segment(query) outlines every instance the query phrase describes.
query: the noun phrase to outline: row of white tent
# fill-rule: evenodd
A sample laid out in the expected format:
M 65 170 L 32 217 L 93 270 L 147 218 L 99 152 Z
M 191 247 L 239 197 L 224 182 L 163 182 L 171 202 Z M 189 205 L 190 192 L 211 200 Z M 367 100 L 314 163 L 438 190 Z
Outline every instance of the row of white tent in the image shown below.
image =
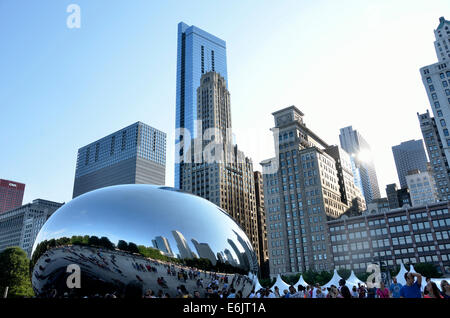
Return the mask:
M 358 287 L 358 283 L 362 285 L 367 285 L 366 283 L 358 279 L 352 269 L 350 277 L 346 281 L 346 286 L 351 290 L 354 286 Z M 280 275 L 278 274 L 276 281 L 271 287 L 272 291 L 277 286 L 282 294 L 284 290 L 289 290 L 290 285 L 283 281 Z M 335 269 L 333 276 L 329 282 L 321 287 L 326 289 L 332 285 L 339 287 L 339 281 L 342 279 Z M 403 264 L 400 265 L 400 270 L 396 277 L 399 284 L 404 285 L 407 283 L 403 275 L 408 272 Z M 249 273 L 249 277 L 254 283 L 255 287 L 255 291 L 259 291 L 262 287 L 256 275 Z M 302 274 L 298 281 L 294 286 L 297 291 L 299 284 L 305 287 L 309 284 L 304 280 Z M 440 288 L 440 284 L 443 279 L 438 279 L 432 278 L 431 281 L 437 284 L 438 288 Z M 423 290 L 426 284 L 425 277 L 422 280 L 421 290 Z M 416 272 L 412 264 L 410 268 L 409 272 L 416 273 Z M 385 286 L 388 288 L 390 286 Z

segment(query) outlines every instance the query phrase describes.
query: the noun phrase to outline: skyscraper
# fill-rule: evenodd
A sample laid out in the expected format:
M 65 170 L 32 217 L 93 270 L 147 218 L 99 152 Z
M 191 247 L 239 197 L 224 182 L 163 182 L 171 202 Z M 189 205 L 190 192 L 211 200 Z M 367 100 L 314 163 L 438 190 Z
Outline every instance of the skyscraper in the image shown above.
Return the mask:
M 79 149 L 78 152 L 73 195 L 74 198 L 84 193 L 100 188 L 114 185 L 125 184 L 150 184 L 165 185 L 166 135 L 167 134 L 140 122 L 131 125 L 90 144 Z
M 373 199 L 380 198 L 380 192 L 375 167 L 370 153 L 371 151 L 370 146 L 357 130 L 352 129 L 352 125 L 341 129 L 339 137 L 341 146 L 352 158 L 354 166 L 353 169 L 353 173 L 356 185 L 361 184 L 362 190 L 366 203 L 370 203 Z
M 439 201 L 448 201 L 450 198 L 449 186 L 450 182 L 450 178 L 449 176 L 450 170 L 448 162 L 446 158 L 442 142 L 439 133 L 438 127 L 434 117 L 431 117 L 428 109 L 427 112 L 423 114 L 417 113 L 420 124 L 420 126 L 430 162 L 431 170 L 437 189 Z
M 202 75 L 210 71 L 216 72 L 227 81 L 226 42 L 202 30 L 195 26 L 189 26 L 181 21 L 178 25 L 177 60 L 176 93 L 176 129 L 183 128 L 189 131 L 190 139 L 197 137 L 197 134 L 195 122 L 197 118 L 197 89 L 200 85 L 200 80 Z M 182 163 L 183 149 L 180 149 L 180 143 L 184 143 L 189 146 L 190 140 L 186 140 L 188 136 L 178 132 L 176 136 L 175 159 L 175 188 L 180 188 L 182 181 L 180 171 L 180 166 Z
M 409 140 L 411 141 L 402 142 L 398 145 L 392 147 L 393 154 L 398 176 L 401 188 L 407 188 L 406 176 L 410 170 L 414 170 L 427 171 L 427 159 L 424 148 L 422 140 Z
M 254 171 L 255 189 L 256 203 L 257 215 L 258 234 L 259 242 L 259 256 L 260 272 L 262 277 L 268 277 L 270 272 L 269 267 L 269 262 L 268 247 L 267 236 L 266 213 L 264 203 L 264 188 L 263 177 L 260 171 Z
M 438 197 L 436 188 L 435 181 L 431 173 L 431 168 L 427 171 L 422 171 L 416 170 L 414 171 L 410 171 L 406 177 L 407 184 L 410 191 L 411 202 L 414 207 L 428 204 L 432 204 L 438 202 Z
M 435 120 L 447 162 L 450 162 L 450 135 L 448 125 L 450 125 L 450 47 L 450 22 L 441 17 L 437 29 L 434 31 L 436 40 L 434 43 L 438 60 L 438 63 L 426 66 L 420 69 L 422 80 L 426 90 Z
M 0 214 L 7 211 L 14 209 L 21 206 L 22 204 L 25 186 L 25 184 L 12 181 L 8 180 L 0 179 Z
M 51 215 L 64 204 L 40 199 L 33 200 L 33 202 L 0 214 L 0 252 L 9 247 L 15 246 L 19 246 L 27 253 L 28 257 L 31 257 L 32 248 L 37 235 L 44 224 Z
M 256 209 L 255 187 L 253 173 L 253 163 L 237 146 L 231 142 L 231 126 L 230 95 L 227 89 L 225 78 L 214 72 L 204 73 L 201 79 L 201 85 L 197 90 L 197 125 L 198 137 L 192 140 L 190 146 L 184 149 L 185 162 L 182 167 L 181 172 L 182 180 L 181 189 L 205 198 L 225 210 L 243 229 L 252 243 L 255 253 L 259 256 L 259 245 Z
M 304 114 L 293 105 L 273 113 L 275 123 L 274 132 L 276 152 L 279 157 L 260 162 L 263 168 L 264 190 L 270 264 L 270 273 L 272 277 L 278 274 L 293 274 L 311 269 L 317 271 L 330 270 L 334 267 L 326 223 L 328 219 L 335 219 L 345 214 L 359 215 L 365 208 L 365 201 L 359 189 L 354 182 L 349 155 L 337 146 L 330 146 L 306 126 L 303 119 Z

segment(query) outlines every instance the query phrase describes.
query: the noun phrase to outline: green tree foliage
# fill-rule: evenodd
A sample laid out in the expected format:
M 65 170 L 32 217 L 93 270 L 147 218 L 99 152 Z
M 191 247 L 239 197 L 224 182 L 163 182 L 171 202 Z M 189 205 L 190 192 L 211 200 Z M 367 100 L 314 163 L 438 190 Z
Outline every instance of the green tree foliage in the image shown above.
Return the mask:
M 129 242 L 128 245 L 128 252 L 133 253 L 137 253 L 138 255 L 139 251 L 139 250 L 136 244 L 132 242 Z
M 442 275 L 437 270 L 436 266 L 432 264 L 428 263 L 417 263 L 414 267 L 416 271 L 417 272 L 421 274 L 423 276 L 429 278 L 440 278 Z
M 106 248 L 107 249 L 114 249 L 115 247 L 115 245 L 106 237 L 101 237 L 100 240 L 100 246 L 102 246 Z
M 124 251 L 128 251 L 128 246 L 127 242 L 126 242 L 123 240 L 119 240 L 117 246 L 118 249 Z
M 301 274 L 299 273 L 295 275 L 281 276 L 281 277 L 283 281 L 290 285 L 295 285 L 298 281 L 300 277 Z
M 364 272 L 356 274 L 355 274 L 357 278 L 364 282 L 367 282 L 368 277 L 372 274 L 369 273 Z
M 25 252 L 19 247 L 10 247 L 0 253 L 0 290 L 2 297 L 7 285 L 9 288 L 8 297 L 30 297 L 34 295 L 31 285 L 31 279 L 29 269 L 30 263 Z
M 271 287 L 275 284 L 276 280 L 276 278 L 270 279 L 271 278 L 267 278 L 263 279 L 260 279 L 260 283 L 262 287 L 266 288 L 270 288 Z
M 339 275 L 343 278 L 347 280 L 350 276 L 351 275 L 351 271 L 348 269 L 346 269 L 342 268 L 337 271 Z

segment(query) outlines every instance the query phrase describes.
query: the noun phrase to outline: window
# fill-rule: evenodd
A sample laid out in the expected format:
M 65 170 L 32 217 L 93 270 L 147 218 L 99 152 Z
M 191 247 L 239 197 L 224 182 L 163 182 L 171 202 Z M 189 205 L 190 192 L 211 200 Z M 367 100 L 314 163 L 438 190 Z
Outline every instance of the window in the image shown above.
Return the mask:
M 446 123 L 444 119 L 442 119 L 441 118 L 440 123 L 442 127 L 446 127 Z

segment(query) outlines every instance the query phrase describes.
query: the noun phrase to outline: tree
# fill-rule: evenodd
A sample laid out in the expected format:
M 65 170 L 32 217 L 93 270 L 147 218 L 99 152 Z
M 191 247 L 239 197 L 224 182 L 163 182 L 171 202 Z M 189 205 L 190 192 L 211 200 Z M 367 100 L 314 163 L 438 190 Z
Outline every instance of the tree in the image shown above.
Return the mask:
M 10 247 L 0 253 L 0 291 L 2 295 L 6 288 L 9 287 L 8 296 L 11 297 L 30 297 L 34 295 L 31 285 L 31 281 L 29 269 L 30 263 L 25 252 L 19 247 Z
M 439 273 L 434 265 L 430 263 L 418 263 L 414 266 L 416 271 L 416 272 L 420 273 L 423 276 L 429 278 L 438 278 L 442 276 L 443 275 Z
M 93 246 L 100 246 L 100 239 L 96 236 L 91 236 L 88 241 L 88 245 Z
M 128 251 L 128 245 L 125 241 L 121 240 L 119 240 L 117 246 L 118 249 L 124 251 Z
M 348 269 L 342 268 L 338 270 L 337 271 L 340 276 L 341 277 L 345 279 L 346 280 L 350 277 L 351 273 L 352 272 Z M 330 278 L 331 280 L 331 277 Z
M 100 245 L 105 248 L 108 249 L 114 249 L 114 244 L 106 237 L 101 237 L 100 240 Z
M 129 242 L 128 245 L 128 251 L 132 253 L 136 253 L 138 254 L 140 253 L 138 248 L 136 244 L 132 242 Z

